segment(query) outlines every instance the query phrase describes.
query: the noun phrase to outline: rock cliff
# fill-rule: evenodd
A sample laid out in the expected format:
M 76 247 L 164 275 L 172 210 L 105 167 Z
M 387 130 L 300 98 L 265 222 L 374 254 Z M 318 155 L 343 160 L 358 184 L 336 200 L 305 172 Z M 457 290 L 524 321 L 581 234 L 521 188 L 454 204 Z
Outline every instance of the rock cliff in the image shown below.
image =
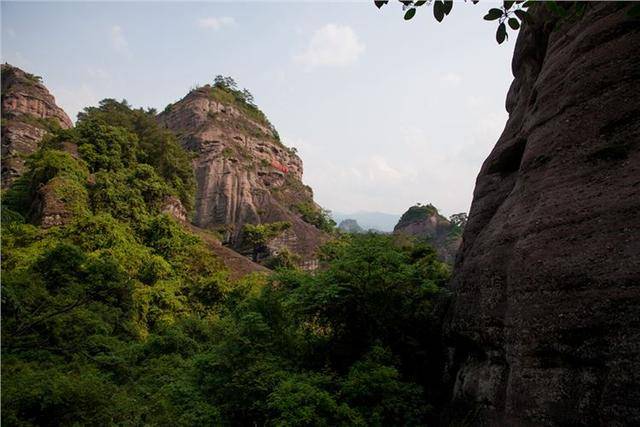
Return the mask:
M 461 241 L 461 228 L 451 223 L 448 219 L 441 215 L 433 205 L 430 204 L 426 205 L 415 205 L 408 209 L 402 216 L 394 229 L 394 234 L 402 234 L 411 236 L 426 240 L 435 248 L 440 259 L 449 264 L 453 264 L 459 246 Z
M 284 246 L 303 257 L 303 261 L 312 261 L 316 247 L 325 239 L 325 233 L 309 222 L 307 214 L 321 211 L 313 201 L 312 190 L 301 182 L 303 170 L 302 162 L 293 149 L 286 148 L 279 140 L 277 133 L 259 109 L 236 98 L 237 91 L 218 85 L 207 85 L 191 92 L 181 100 L 169 106 L 159 116 L 159 121 L 178 135 L 184 147 L 195 153 L 194 165 L 197 183 L 195 214 L 193 220 L 195 225 L 220 232 L 231 246 L 239 250 L 246 249 L 243 234 L 243 225 L 287 221 L 292 225 L 272 246 Z
M 35 151 L 38 145 L 50 126 L 59 126 L 63 128 L 72 128 L 72 122 L 62 109 L 57 106 L 54 98 L 42 83 L 40 78 L 8 64 L 2 64 L 1 68 L 2 90 L 1 100 L 2 118 L 1 154 L 2 158 L 1 183 L 3 188 L 7 187 L 22 173 L 24 166 L 24 158 Z
M 454 301 L 450 310 L 447 331 L 455 352 L 451 361 L 454 399 L 472 400 L 484 419 L 489 425 L 640 425 L 640 22 L 627 17 L 625 4 L 591 3 L 582 19 L 561 21 L 546 15 L 543 8 L 533 6 L 534 24 L 525 25 L 518 36 L 512 65 L 514 78 L 505 103 L 510 117 L 500 138 L 479 173 L 469 217 L 453 276 Z

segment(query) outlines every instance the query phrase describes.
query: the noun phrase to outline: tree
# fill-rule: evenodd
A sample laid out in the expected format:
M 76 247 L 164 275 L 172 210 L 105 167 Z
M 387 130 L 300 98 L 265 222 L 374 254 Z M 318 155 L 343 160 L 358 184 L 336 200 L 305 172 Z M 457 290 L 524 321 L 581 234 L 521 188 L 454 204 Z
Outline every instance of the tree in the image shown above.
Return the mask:
M 462 231 L 466 225 L 468 218 L 468 217 L 467 213 L 463 212 L 451 215 L 449 219 L 451 223 Z
M 245 88 L 244 90 L 243 88 L 242 94 L 246 103 L 255 107 L 254 98 L 251 92 Z

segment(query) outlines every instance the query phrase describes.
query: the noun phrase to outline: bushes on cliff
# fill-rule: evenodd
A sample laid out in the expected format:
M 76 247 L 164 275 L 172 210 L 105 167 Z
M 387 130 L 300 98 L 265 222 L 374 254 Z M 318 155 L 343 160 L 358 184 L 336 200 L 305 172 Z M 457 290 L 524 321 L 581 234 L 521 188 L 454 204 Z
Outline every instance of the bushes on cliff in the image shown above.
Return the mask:
M 336 224 L 330 216 L 330 211 L 320 208 L 309 202 L 305 202 L 303 203 L 299 203 L 295 205 L 295 209 L 300 213 L 304 221 L 313 225 L 323 231 L 330 233 L 334 231 Z
M 3 196 L 2 203 L 4 207 L 27 217 L 31 212 L 33 203 L 37 196 L 38 190 L 55 178 L 64 179 L 72 186 L 80 191 L 86 188 L 87 180 L 89 173 L 85 162 L 75 159 L 68 153 L 57 150 L 45 149 L 37 152 L 27 160 L 25 173 L 21 176 Z
M 181 147 L 173 133 L 161 127 L 156 121 L 154 112 L 131 108 L 125 100 L 119 102 L 112 99 L 101 100 L 99 107 L 89 107 L 79 114 L 77 128 L 70 134 L 78 144 L 80 153 L 90 165 L 99 166 L 101 170 L 117 170 L 138 163 L 146 164 L 152 167 L 157 175 L 163 179 L 168 187 L 178 196 L 188 212 L 193 208 L 195 187 L 195 179 L 191 162 L 191 155 Z

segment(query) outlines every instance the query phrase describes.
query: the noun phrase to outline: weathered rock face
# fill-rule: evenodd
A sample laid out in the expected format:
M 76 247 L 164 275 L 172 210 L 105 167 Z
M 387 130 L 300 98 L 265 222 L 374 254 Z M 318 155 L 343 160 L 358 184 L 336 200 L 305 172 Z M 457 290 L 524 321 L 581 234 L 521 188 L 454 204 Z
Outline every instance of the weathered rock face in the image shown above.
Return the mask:
M 452 285 L 455 295 L 447 330 L 454 346 L 454 398 L 472 398 L 483 410 L 483 416 L 491 425 L 640 425 L 640 24 L 627 17 L 625 9 L 613 3 L 592 3 L 579 21 L 554 24 L 536 9 L 536 25 L 526 25 L 518 37 L 513 62 L 514 81 L 505 102 L 510 116 L 500 140 L 483 165 L 477 180 L 472 207 L 456 263 Z
M 2 115 L 2 140 L 1 144 L 2 166 L 1 178 L 3 189 L 22 173 L 24 166 L 24 158 L 35 151 L 38 144 L 45 134 L 49 121 L 63 128 L 70 128 L 72 123 L 68 116 L 56 104 L 54 98 L 40 81 L 38 77 L 34 76 L 8 64 L 3 64 L 1 69 L 2 79 L 2 97 L 1 101 Z
M 301 159 L 290 149 L 281 144 L 270 126 L 253 117 L 232 102 L 220 101 L 213 94 L 214 88 L 208 85 L 191 92 L 184 98 L 171 106 L 159 116 L 159 120 L 178 135 L 186 148 L 196 153 L 194 164 L 197 182 L 196 204 L 193 222 L 199 227 L 213 229 L 221 232 L 232 246 L 239 249 L 243 246 L 242 231 L 244 224 L 267 223 L 286 220 L 292 224 L 286 237 L 287 247 L 307 260 L 312 259 L 315 249 L 325 238 L 325 234 L 314 226 L 302 220 L 297 208 L 303 206 L 318 208 L 313 201 L 312 190 L 301 183 L 303 168 Z
M 404 213 L 397 224 L 394 229 L 394 234 L 403 234 L 427 240 L 436 250 L 440 259 L 449 264 L 453 264 L 459 246 L 461 242 L 460 230 L 455 227 L 449 220 L 442 216 L 434 206 L 430 205 L 418 205 L 410 207 L 408 211 Z

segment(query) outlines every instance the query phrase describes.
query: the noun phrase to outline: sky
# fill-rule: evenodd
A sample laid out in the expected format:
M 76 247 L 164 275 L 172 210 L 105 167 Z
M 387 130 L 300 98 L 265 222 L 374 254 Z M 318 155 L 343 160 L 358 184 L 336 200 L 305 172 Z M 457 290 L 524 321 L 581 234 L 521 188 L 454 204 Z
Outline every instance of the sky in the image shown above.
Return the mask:
M 1 2 L 1 59 L 42 77 L 59 104 L 74 121 L 78 111 L 105 98 L 127 99 L 133 106 L 160 109 L 184 96 L 193 87 L 212 82 L 216 74 L 229 75 L 252 92 L 258 105 L 277 128 L 285 145 L 296 147 L 304 163 L 304 182 L 313 188 L 316 201 L 325 208 L 341 212 L 376 211 L 398 214 L 417 202 L 433 204 L 446 215 L 469 210 L 477 173 L 504 128 L 507 116 L 503 102 L 512 79 L 511 60 L 516 34 L 511 32 L 509 41 L 499 46 L 495 40 L 496 23 L 481 19 L 493 3 L 455 2 L 452 13 L 441 24 L 434 20 L 429 9 L 420 9 L 412 21 L 403 21 L 401 5 L 394 1 L 379 11 L 371 2 L 121 2 Z

